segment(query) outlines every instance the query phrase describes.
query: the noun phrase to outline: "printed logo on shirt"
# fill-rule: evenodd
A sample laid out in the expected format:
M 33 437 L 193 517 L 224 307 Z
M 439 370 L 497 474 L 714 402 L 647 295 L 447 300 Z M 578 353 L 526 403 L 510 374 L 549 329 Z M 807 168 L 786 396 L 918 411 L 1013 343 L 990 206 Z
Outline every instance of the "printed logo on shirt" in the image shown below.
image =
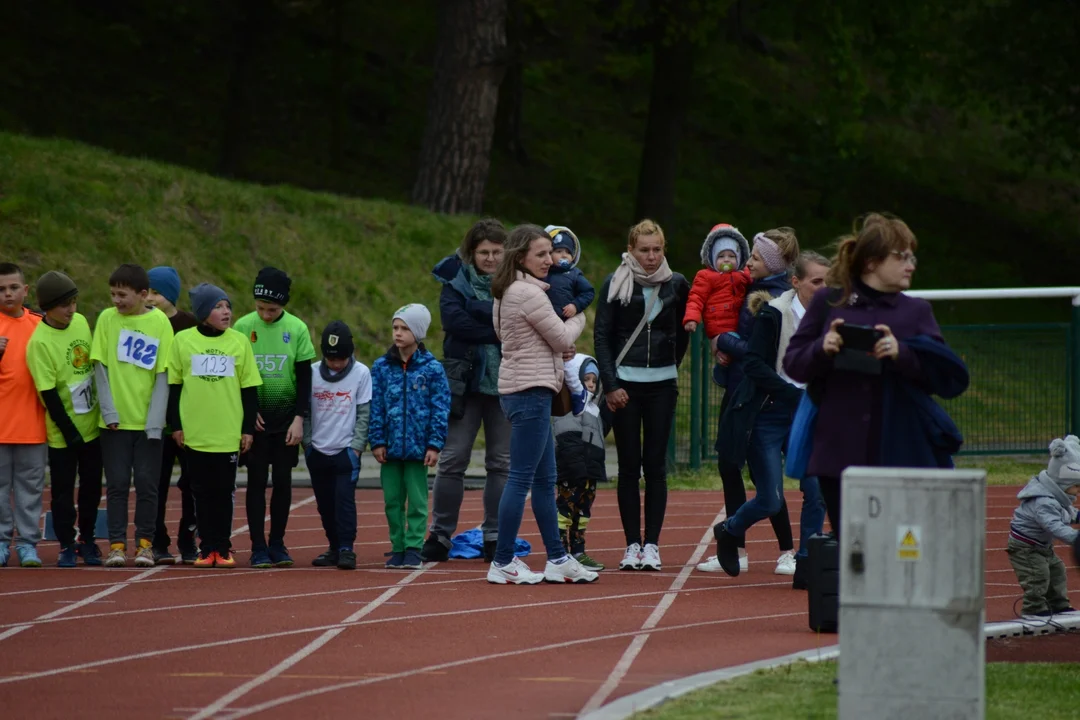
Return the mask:
M 80 339 L 74 341 L 68 346 L 66 359 L 77 375 L 84 375 L 91 372 L 92 369 L 90 357 L 90 345 L 86 341 Z
M 331 414 L 344 415 L 350 413 L 354 403 L 352 390 L 344 391 L 321 390 L 313 392 L 312 396 L 315 402 L 315 408 L 312 409 L 321 414 Z
M 289 344 L 291 340 L 291 333 L 287 331 L 285 331 L 282 335 L 282 339 L 285 344 Z
M 250 334 L 250 342 L 253 343 L 253 344 L 257 342 L 258 338 L 257 332 L 253 329 Z

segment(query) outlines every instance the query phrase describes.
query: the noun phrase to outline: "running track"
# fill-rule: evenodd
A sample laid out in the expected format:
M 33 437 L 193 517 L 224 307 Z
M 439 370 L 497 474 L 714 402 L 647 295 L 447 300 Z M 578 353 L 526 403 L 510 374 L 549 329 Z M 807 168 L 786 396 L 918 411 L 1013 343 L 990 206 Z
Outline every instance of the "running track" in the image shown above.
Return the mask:
M 778 551 L 768 523 L 759 524 L 747 537 L 752 570 L 736 579 L 692 570 L 711 549 L 711 528 L 723 506 L 720 492 L 673 492 L 669 499 L 662 544 L 663 573 L 605 571 L 597 584 L 578 586 L 495 587 L 486 583 L 483 562 L 457 560 L 409 572 L 383 570 L 383 552 L 389 549 L 379 492 L 359 491 L 358 571 L 312 568 L 309 561 L 326 546 L 309 490 L 296 490 L 287 539 L 297 566 L 279 570 L 198 570 L 184 566 L 143 569 L 0 569 L 0 706 L 3 717 L 164 718 L 351 718 L 432 717 L 449 718 L 568 718 L 664 680 L 835 643 L 835 636 L 816 636 L 806 627 L 806 594 L 790 590 L 790 579 L 772 574 Z M 987 620 L 1011 619 L 1018 590 L 1003 550 L 1016 488 L 993 487 L 988 491 Z M 624 549 L 613 491 L 599 492 L 589 533 L 591 555 L 613 567 Z M 466 493 L 461 528 L 474 527 L 481 518 L 481 493 Z M 236 522 L 240 562 L 247 564 L 247 535 L 240 516 Z M 535 525 L 527 511 L 522 535 L 539 548 Z M 56 562 L 57 544 L 43 542 L 40 555 L 48 565 Z M 170 494 L 170 531 L 176 527 L 179 497 Z M 787 493 L 793 519 L 798 519 L 800 493 Z M 543 566 L 535 553 L 527 559 L 536 570 Z

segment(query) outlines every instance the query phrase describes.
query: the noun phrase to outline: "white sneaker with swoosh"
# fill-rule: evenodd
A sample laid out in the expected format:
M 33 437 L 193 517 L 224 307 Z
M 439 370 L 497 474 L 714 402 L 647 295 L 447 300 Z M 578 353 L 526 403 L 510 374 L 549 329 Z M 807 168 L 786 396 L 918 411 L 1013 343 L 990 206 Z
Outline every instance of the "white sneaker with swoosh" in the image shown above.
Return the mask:
M 519 558 L 515 557 L 512 562 L 502 567 L 498 567 L 493 561 L 490 566 L 487 575 L 487 582 L 495 584 L 514 584 L 518 585 L 525 584 L 532 585 L 541 583 L 545 576 L 541 573 L 535 573 Z

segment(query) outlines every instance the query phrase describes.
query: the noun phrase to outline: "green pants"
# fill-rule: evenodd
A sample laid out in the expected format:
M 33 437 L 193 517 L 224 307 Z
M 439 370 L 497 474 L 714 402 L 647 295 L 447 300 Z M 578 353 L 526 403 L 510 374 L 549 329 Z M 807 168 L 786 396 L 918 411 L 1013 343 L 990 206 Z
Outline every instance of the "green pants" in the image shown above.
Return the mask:
M 419 551 L 423 543 L 428 513 L 428 502 L 427 467 L 420 461 L 398 461 L 390 460 L 381 466 L 380 478 L 384 496 L 385 513 L 388 522 L 390 538 L 393 552 L 404 552 L 407 548 Z
M 1066 569 L 1064 563 L 1057 556 L 1052 548 L 1044 548 L 1028 545 L 1010 537 L 1008 541 L 1007 553 L 1024 593 L 1023 598 L 1023 614 L 1032 614 L 1049 611 L 1056 613 L 1065 611 L 1070 605 L 1067 595 Z

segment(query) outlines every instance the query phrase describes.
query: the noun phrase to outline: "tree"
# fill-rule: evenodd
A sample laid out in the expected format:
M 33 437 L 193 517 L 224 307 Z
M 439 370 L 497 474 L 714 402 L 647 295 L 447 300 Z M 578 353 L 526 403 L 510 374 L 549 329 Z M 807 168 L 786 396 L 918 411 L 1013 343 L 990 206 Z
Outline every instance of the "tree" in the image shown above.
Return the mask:
M 427 119 L 421 147 L 418 175 L 412 193 L 412 201 L 434 211 L 450 213 L 481 213 L 489 168 L 500 84 L 506 67 L 506 0 L 439 0 L 439 29 L 434 65 L 434 81 L 429 100 Z

